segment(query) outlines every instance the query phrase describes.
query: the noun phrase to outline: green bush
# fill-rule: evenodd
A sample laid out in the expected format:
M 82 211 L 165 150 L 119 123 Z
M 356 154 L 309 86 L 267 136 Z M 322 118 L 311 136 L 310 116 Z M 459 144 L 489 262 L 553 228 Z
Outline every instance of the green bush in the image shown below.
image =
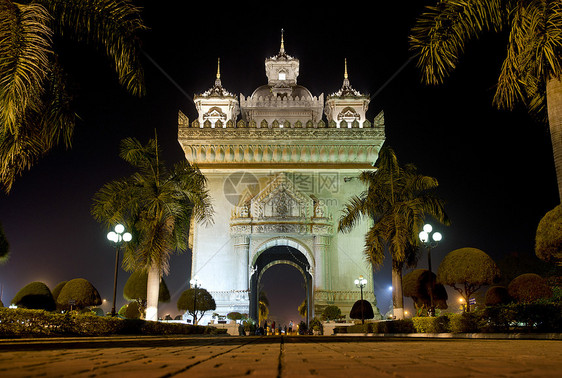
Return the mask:
M 50 290 L 43 282 L 32 282 L 27 285 L 17 292 L 11 303 L 19 307 L 30 309 L 39 309 L 49 311 L 55 310 L 56 306 Z
M 334 305 L 329 305 L 324 309 L 322 313 L 321 318 L 326 321 L 336 320 L 338 319 L 342 316 L 340 308 Z
M 450 332 L 455 333 L 474 333 L 479 331 L 479 322 L 481 318 L 481 314 L 474 312 L 467 312 L 459 314 L 448 314 L 449 322 L 449 326 Z
M 508 285 L 508 294 L 517 301 L 530 303 L 540 299 L 548 298 L 552 296 L 552 291 L 546 280 L 537 274 L 531 273 L 526 273 L 514 278 Z
M 445 333 L 450 331 L 449 325 L 450 321 L 448 316 L 439 316 L 437 317 L 416 317 L 412 318 L 413 325 L 417 333 Z
M 562 304 L 559 302 L 539 301 L 532 303 L 513 303 L 501 306 L 490 306 L 485 308 L 483 312 L 483 321 L 482 332 L 562 332 Z
M 211 327 L 198 326 L 176 323 L 153 322 L 136 319 L 122 319 L 115 317 L 100 317 L 91 313 L 81 314 L 74 312 L 68 312 L 64 314 L 47 312 L 43 310 L 16 309 L 0 308 L 0 337 L 54 336 L 99 336 L 119 334 L 154 335 L 167 334 L 201 334 L 226 333 L 226 330 L 222 330 Z
M 511 297 L 509 296 L 507 288 L 500 286 L 492 286 L 486 291 L 485 298 L 485 306 L 492 306 L 509 303 L 511 301 Z
M 77 278 L 69 281 L 62 287 L 56 301 L 58 308 L 65 309 L 82 309 L 86 307 L 100 305 L 102 301 L 98 291 L 90 282 L 82 278 Z

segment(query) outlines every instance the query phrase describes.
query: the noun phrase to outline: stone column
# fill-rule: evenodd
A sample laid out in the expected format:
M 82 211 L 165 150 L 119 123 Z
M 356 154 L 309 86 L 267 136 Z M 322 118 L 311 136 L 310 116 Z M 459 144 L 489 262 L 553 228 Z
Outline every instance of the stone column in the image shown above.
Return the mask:
M 249 290 L 249 277 L 248 273 L 249 265 L 249 242 L 250 240 L 249 235 L 237 235 L 233 237 L 234 241 L 234 251 L 238 267 L 237 268 L 236 290 Z
M 327 236 L 323 236 L 315 235 L 314 238 L 314 243 L 313 243 L 315 263 L 316 265 L 314 268 L 315 275 L 314 278 L 314 290 L 329 290 L 330 283 L 328 282 L 329 272 L 329 268 L 327 252 L 328 244 L 329 240 Z

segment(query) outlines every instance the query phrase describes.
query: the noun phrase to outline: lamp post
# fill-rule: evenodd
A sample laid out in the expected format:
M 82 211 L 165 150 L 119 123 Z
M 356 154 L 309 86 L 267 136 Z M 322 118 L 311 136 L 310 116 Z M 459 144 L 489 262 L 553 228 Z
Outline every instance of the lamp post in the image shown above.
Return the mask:
M 113 301 L 111 313 L 111 317 L 116 315 L 115 309 L 116 301 L 116 293 L 118 272 L 119 250 L 123 242 L 128 242 L 132 239 L 132 235 L 128 232 L 125 232 L 124 226 L 120 224 L 117 224 L 114 229 L 114 231 L 110 231 L 107 235 L 108 240 L 114 242 L 116 246 L 115 267 L 114 278 L 113 297 Z
M 419 234 L 419 238 L 423 245 L 427 248 L 428 252 L 428 268 L 430 275 L 430 307 L 428 313 L 429 316 L 434 316 L 435 311 L 434 304 L 433 296 L 434 286 L 434 281 L 432 272 L 431 257 L 431 248 L 435 248 L 442 239 L 442 234 L 438 232 L 431 232 L 434 230 L 430 224 L 426 224 L 423 226 L 423 230 Z
M 190 283 L 194 289 L 194 301 L 193 320 L 193 324 L 196 325 L 197 323 L 197 316 L 196 312 L 197 306 L 197 290 L 199 286 L 200 288 L 199 280 L 197 276 L 194 276 L 190 281 Z
M 356 286 L 356 287 L 360 288 L 361 296 L 361 316 L 362 324 L 364 324 L 364 318 L 363 299 L 363 288 L 366 286 L 367 282 L 367 281 L 361 274 L 354 282 Z

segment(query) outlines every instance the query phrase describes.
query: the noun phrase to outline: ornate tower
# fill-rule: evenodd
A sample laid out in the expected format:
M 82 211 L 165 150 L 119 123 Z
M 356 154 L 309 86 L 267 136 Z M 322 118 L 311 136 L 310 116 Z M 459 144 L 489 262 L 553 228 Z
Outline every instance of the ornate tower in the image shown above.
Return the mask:
M 190 125 L 186 116 L 180 112 L 178 138 L 187 160 L 197 165 L 206 176 L 215 211 L 214 223 L 210 225 L 195 225 L 193 229 L 193 248 L 192 275 L 197 275 L 203 285 L 214 297 L 218 313 L 225 314 L 233 311 L 248 313 L 257 320 L 257 302 L 258 288 L 264 272 L 276 263 L 294 266 L 303 275 L 310 317 L 330 304 L 338 305 L 344 314 L 348 314 L 354 302 L 360 298 L 360 291 L 354 286 L 354 279 L 361 274 L 373 285 L 372 270 L 363 257 L 364 235 L 368 228 L 366 223 L 358 225 L 352 232 L 344 234 L 336 232 L 341 209 L 351 196 L 365 190 L 359 180 L 348 180 L 364 170 L 372 168 L 385 139 L 383 113 L 372 123 L 365 119 L 369 99 L 354 92 L 352 97 L 347 92 L 331 97 L 331 102 L 323 104 L 323 94 L 313 97 L 309 90 L 297 83 L 299 61 L 286 53 L 282 36 L 280 52 L 275 56 L 264 61 L 268 83 L 258 87 L 250 97 L 240 96 L 241 118 L 234 123 L 236 98 L 222 94 L 216 98 L 226 100 L 222 109 L 212 96 L 197 97 L 199 118 Z M 211 102 L 226 115 L 226 127 L 214 127 L 209 116 Z M 337 128 L 349 118 L 338 120 L 338 116 L 348 106 L 360 115 L 345 127 Z M 364 290 L 364 297 L 372 303 L 377 314 L 373 286 Z M 324 109 L 328 117 L 328 122 L 322 119 Z M 350 87 L 345 75 L 344 88 Z
M 228 121 L 235 122 L 239 112 L 239 105 L 235 95 L 232 94 L 222 87 L 220 76 L 220 58 L 217 64 L 217 72 L 215 82 L 213 87 L 201 94 L 194 96 L 194 102 L 199 115 L 198 119 L 199 127 L 205 127 L 205 125 L 212 128 L 216 128 L 226 127 Z
M 357 127 L 362 127 L 366 119 L 366 114 L 370 100 L 368 95 L 363 94 L 352 88 L 348 77 L 347 64 L 346 58 L 344 70 L 344 80 L 340 90 L 327 97 L 325 111 L 328 120 L 336 122 L 337 127 L 353 127 L 354 123 L 357 123 Z

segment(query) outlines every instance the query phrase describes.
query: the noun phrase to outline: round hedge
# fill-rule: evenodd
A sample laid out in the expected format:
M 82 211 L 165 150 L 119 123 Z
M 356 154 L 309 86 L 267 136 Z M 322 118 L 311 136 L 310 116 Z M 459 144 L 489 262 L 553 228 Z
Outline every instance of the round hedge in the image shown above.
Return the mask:
M 476 285 L 491 284 L 500 277 L 500 272 L 497 266 L 491 257 L 480 249 L 474 248 L 466 247 L 452 251 L 445 256 L 438 268 L 437 281 L 442 284 L 451 285 L 465 283 Z
M 48 311 L 52 311 L 56 309 L 56 305 L 51 292 L 47 286 L 41 282 L 32 282 L 21 289 L 14 297 L 11 303 L 19 307 L 30 309 L 42 309 Z
M 373 319 L 374 317 L 374 312 L 371 304 L 366 300 L 359 300 L 354 303 L 354 304 L 350 312 L 350 318 L 355 319 L 361 319 L 362 317 L 362 306 L 363 308 L 363 319 Z
M 57 306 L 62 309 L 81 309 L 87 307 L 100 305 L 102 301 L 98 291 L 90 282 L 82 278 L 76 278 L 67 282 L 61 290 L 57 299 Z
M 508 294 L 517 301 L 523 303 L 533 302 L 540 299 L 548 298 L 552 296 L 552 290 L 544 278 L 534 273 L 527 273 L 519 276 L 512 280 L 508 286 Z
M 500 286 L 492 286 L 486 291 L 485 298 L 485 306 L 492 306 L 509 303 L 511 301 L 511 297 L 509 295 L 507 288 Z
M 539 223 L 537 228 L 535 242 L 535 252 L 538 258 L 551 263 L 562 264 L 562 205 L 558 205 L 553 209 L 546 213 Z

